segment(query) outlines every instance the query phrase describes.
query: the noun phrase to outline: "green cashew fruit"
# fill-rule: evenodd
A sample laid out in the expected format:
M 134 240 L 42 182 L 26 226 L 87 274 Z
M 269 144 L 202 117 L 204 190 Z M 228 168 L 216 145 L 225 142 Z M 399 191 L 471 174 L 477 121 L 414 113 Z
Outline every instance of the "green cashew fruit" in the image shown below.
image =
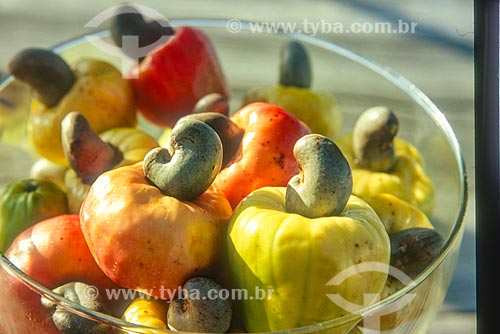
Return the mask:
M 5 252 L 11 243 L 20 232 L 40 221 L 62 214 L 68 213 L 68 203 L 66 193 L 62 190 L 52 181 L 27 178 L 9 183 L 4 189 L 0 195 L 0 251 Z

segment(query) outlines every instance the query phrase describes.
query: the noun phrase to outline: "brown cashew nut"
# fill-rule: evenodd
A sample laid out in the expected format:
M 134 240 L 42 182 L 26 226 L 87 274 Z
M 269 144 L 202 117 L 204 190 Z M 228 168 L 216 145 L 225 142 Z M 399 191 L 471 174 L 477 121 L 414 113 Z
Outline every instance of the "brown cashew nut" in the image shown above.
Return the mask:
M 281 50 L 280 57 L 280 71 L 279 84 L 283 86 L 302 88 L 310 88 L 312 79 L 312 74 L 309 56 L 302 44 L 296 41 L 288 41 Z
M 217 132 L 223 147 L 223 156 L 222 167 L 224 167 L 232 158 L 238 149 L 244 133 L 244 131 L 239 127 L 228 117 L 222 114 L 215 112 L 205 112 L 201 113 L 194 113 L 183 117 L 190 117 L 204 122 Z
M 227 99 L 224 95 L 217 93 L 212 93 L 204 96 L 198 100 L 193 109 L 194 114 L 210 112 L 218 113 L 227 116 L 229 115 L 229 105 Z
M 444 240 L 437 230 L 428 228 L 414 227 L 397 232 L 389 235 L 391 243 L 391 260 L 390 264 L 400 270 L 413 279 L 425 269 L 440 253 L 444 243 Z
M 397 159 L 395 154 L 394 143 L 394 138 L 398 131 L 398 120 L 395 114 L 387 108 L 382 106 L 378 106 L 367 109 L 358 119 L 354 127 L 353 134 L 353 147 L 355 162 L 358 166 L 377 172 L 389 172 L 394 168 Z
M 123 4 L 118 9 L 115 15 L 111 21 L 110 28 L 112 38 L 115 44 L 122 48 L 123 52 L 132 58 L 141 61 L 144 57 L 136 53 L 141 51 L 136 47 L 124 46 L 124 38 L 129 37 L 138 37 L 138 47 L 141 48 L 151 45 L 163 36 L 170 36 L 174 34 L 174 29 L 166 22 L 162 23 L 155 20 L 147 22 L 137 8 L 128 4 Z
M 55 106 L 60 100 L 72 87 L 76 79 L 72 70 L 63 58 L 50 50 L 37 48 L 28 48 L 16 54 L 8 65 L 9 72 L 18 80 L 30 86 L 37 100 L 49 108 Z
M 102 173 L 110 169 L 119 163 L 123 158 L 122 153 L 113 146 L 103 141 L 93 130 L 83 115 L 77 112 L 70 112 L 64 118 L 61 124 L 61 136 L 64 154 L 70 166 L 82 180 L 85 184 L 90 184 Z
M 352 188 L 352 173 L 349 164 L 339 148 L 333 141 L 324 136 L 316 134 L 310 134 L 299 139 L 294 146 L 294 153 L 299 169 L 299 174 L 295 176 L 289 181 L 286 191 L 286 210 L 311 218 L 339 215 L 345 207 L 351 194 Z
M 193 118 L 185 117 L 177 122 L 172 130 L 167 148 L 156 148 L 148 152 L 145 157 L 143 167 L 145 175 L 149 181 L 159 188 L 164 195 L 171 196 L 181 200 L 189 201 L 195 199 L 207 190 L 215 178 L 221 167 L 223 154 L 221 141 L 215 130 L 203 122 Z

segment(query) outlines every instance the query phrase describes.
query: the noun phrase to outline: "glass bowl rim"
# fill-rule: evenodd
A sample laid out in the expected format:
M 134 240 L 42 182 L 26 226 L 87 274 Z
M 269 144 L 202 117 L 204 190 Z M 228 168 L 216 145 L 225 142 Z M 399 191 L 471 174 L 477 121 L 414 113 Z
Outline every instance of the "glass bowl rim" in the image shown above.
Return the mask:
M 302 327 L 291 329 L 257 333 L 264 334 L 307 333 L 334 328 L 361 319 L 373 312 L 395 302 L 422 283 L 444 260 L 448 255 L 452 247 L 460 240 L 468 198 L 468 183 L 464 159 L 461 151 L 459 142 L 452 127 L 444 114 L 427 95 L 409 80 L 387 66 L 383 66 L 370 59 L 334 42 L 301 33 L 293 33 L 282 31 L 274 32 L 259 32 L 259 35 L 276 35 L 298 40 L 334 53 L 368 69 L 385 79 L 401 90 L 420 106 L 433 121 L 447 141 L 456 160 L 456 164 L 461 175 L 460 182 L 461 195 L 459 212 L 448 239 L 447 238 L 439 255 L 429 266 L 407 285 L 384 299 L 365 307 L 360 308 L 357 312 L 348 314 L 341 317 Z M 37 293 L 83 317 L 127 330 L 154 329 L 158 332 L 174 333 L 167 329 L 159 329 L 127 322 L 119 318 L 90 310 L 59 295 L 30 277 L 14 265 L 4 254 L 0 251 L 0 265 L 9 273 L 19 279 L 29 288 Z M 199 28 L 225 28 L 230 34 L 227 24 L 234 19 L 214 18 L 173 18 L 168 21 L 174 27 L 189 26 Z M 109 37 L 111 31 L 95 29 L 96 30 L 81 34 L 55 44 L 49 48 L 58 53 L 80 44 L 88 43 L 87 36 Z M 251 24 L 258 21 L 238 20 L 241 25 L 241 32 L 251 32 Z M 9 74 L 0 81 L 0 91 L 15 79 Z

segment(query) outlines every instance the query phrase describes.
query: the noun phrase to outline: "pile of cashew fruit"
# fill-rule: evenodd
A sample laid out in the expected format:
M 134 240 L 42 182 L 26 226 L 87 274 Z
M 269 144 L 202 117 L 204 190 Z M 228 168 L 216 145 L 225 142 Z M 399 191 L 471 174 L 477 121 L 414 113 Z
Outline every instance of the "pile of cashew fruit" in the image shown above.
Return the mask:
M 365 305 L 376 301 L 376 296 L 395 292 L 388 270 L 356 271 L 336 286 L 327 283 L 338 274 L 361 263 L 379 263 L 396 268 L 412 279 L 419 275 L 441 251 L 443 240 L 429 219 L 435 206 L 433 181 L 428 176 L 422 156 L 412 144 L 398 137 L 398 113 L 380 105 L 362 112 L 350 135 L 338 137 L 343 115 L 336 100 L 329 92 L 312 90 L 311 60 L 305 46 L 294 40 L 282 45 L 279 83 L 247 91 L 238 110 L 229 110 L 229 91 L 214 45 L 203 31 L 190 27 L 165 27 L 144 20 L 140 13 L 117 14 L 110 29 L 118 46 L 123 35 L 134 33 L 145 44 L 165 34 L 170 38 L 138 62 L 135 78 L 127 79 L 110 63 L 84 57 L 72 65 L 50 50 L 33 48 L 20 51 L 11 62 L 8 70 L 18 80 L 28 85 L 33 93 L 28 130 L 33 149 L 40 158 L 28 178 L 9 183 L 2 191 L 0 201 L 0 249 L 13 264 L 36 281 L 82 307 L 144 326 L 140 333 L 156 333 L 152 328 L 188 332 L 265 332 L 298 328 L 345 316 L 351 312 L 330 300 L 327 294 L 338 294 L 354 305 Z M 49 298 L 41 296 L 7 273 L 0 274 L 0 325 L 9 333 L 127 333 L 104 322 L 99 323 L 73 313 Z M 152 136 L 137 126 L 139 115 L 165 131 L 161 138 Z M 110 298 L 109 291 L 137 291 L 133 298 Z M 248 291 L 248 298 L 224 298 L 223 291 Z M 264 298 L 251 295 L 256 291 L 266 291 Z

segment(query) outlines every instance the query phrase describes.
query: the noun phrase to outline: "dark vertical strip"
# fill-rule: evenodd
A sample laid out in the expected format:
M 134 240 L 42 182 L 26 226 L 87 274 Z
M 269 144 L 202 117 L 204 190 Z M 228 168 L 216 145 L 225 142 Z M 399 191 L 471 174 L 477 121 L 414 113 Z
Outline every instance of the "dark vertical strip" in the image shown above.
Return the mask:
M 500 263 L 500 235 L 499 140 L 499 79 L 498 75 L 499 65 L 499 1 L 475 1 L 475 115 L 476 201 L 477 264 L 477 288 L 478 333 L 482 334 L 499 333 L 499 319 L 498 306 L 500 302 L 499 292 L 500 280 L 495 274 Z

